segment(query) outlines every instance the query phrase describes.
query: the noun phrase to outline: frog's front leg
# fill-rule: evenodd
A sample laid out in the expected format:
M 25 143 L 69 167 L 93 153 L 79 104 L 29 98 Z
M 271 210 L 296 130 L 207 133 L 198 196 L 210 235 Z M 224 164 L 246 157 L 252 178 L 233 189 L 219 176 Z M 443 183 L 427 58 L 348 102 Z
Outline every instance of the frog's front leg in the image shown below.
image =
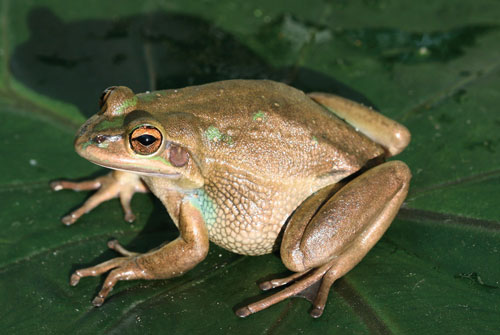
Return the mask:
M 179 216 L 178 220 L 180 235 L 177 239 L 161 247 L 142 254 L 131 252 L 125 249 L 114 240 L 107 244 L 110 248 L 117 251 L 125 257 L 115 258 L 95 266 L 75 271 L 71 276 L 70 283 L 74 287 L 82 277 L 96 276 L 111 270 L 98 294 L 93 301 L 94 306 L 100 306 L 118 281 L 122 280 L 145 279 L 164 279 L 179 276 L 191 269 L 204 259 L 208 255 L 209 245 L 208 232 L 204 221 L 199 210 L 188 201 L 183 201 L 180 206 Z
M 237 315 L 244 317 L 263 309 L 286 298 L 297 294 L 321 280 L 319 290 L 313 302 L 312 317 L 319 317 L 323 312 L 330 288 L 334 281 L 347 273 L 361 260 L 381 237 L 390 225 L 407 194 L 411 175 L 407 165 L 399 161 L 390 161 L 369 170 L 348 183 L 328 199 L 331 188 L 324 189 L 308 199 L 296 211 L 285 230 L 281 247 L 281 257 L 287 268 L 298 273 L 281 280 L 274 280 L 261 284 L 261 288 L 268 289 L 283 285 L 291 282 L 295 282 L 283 290 L 262 300 L 239 309 Z
M 131 210 L 130 203 L 134 193 L 138 192 L 145 193 L 149 191 L 140 178 L 139 175 L 127 172 L 119 171 L 112 171 L 106 175 L 90 180 L 79 182 L 74 182 L 61 180 L 52 182 L 50 185 L 53 190 L 57 191 L 65 189 L 69 189 L 77 191 L 88 190 L 94 190 L 99 189 L 96 193 L 91 196 L 82 206 L 62 218 L 62 222 L 67 225 L 70 225 L 77 221 L 83 214 L 87 213 L 102 203 L 115 197 L 119 197 L 123 209 L 125 213 L 124 217 L 127 222 L 131 222 L 135 220 L 135 216 Z

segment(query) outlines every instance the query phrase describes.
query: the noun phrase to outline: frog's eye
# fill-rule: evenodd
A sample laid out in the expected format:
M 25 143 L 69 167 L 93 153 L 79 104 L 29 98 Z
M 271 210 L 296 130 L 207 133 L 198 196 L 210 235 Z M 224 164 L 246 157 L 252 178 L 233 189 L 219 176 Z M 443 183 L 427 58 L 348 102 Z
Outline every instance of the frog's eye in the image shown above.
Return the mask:
M 155 153 L 160 148 L 162 141 L 162 136 L 160 131 L 156 128 L 152 126 L 140 126 L 132 131 L 130 138 L 130 143 L 131 147 L 135 153 L 142 155 L 149 155 Z
M 106 88 L 101 94 L 98 104 L 99 104 L 99 109 L 102 109 L 111 93 L 116 87 L 117 86 L 113 86 Z

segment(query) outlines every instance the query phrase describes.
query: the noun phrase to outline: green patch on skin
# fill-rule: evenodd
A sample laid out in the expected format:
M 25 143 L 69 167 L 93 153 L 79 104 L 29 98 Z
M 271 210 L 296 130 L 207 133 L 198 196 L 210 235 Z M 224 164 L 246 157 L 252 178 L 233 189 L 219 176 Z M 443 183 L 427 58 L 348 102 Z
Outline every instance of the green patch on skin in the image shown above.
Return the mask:
M 155 156 L 151 157 L 144 157 L 144 158 L 152 160 L 156 160 L 162 162 L 166 165 L 168 166 L 172 166 L 172 164 L 163 157 L 161 156 Z
M 124 112 L 127 108 L 135 106 L 137 104 L 138 100 L 137 96 L 135 96 L 131 98 L 124 101 L 116 110 L 112 112 L 112 115 L 117 116 L 123 114 Z
M 192 193 L 188 194 L 187 198 L 191 204 L 195 206 L 200 212 L 209 230 L 213 227 L 216 222 L 217 217 L 216 204 L 208 194 L 202 189 L 195 189 Z
M 252 119 L 254 120 L 252 121 L 266 121 L 267 119 L 267 114 L 264 112 L 260 110 L 254 114 Z
M 311 139 L 314 144 L 318 144 L 318 140 L 316 136 L 312 136 L 312 138 Z
M 124 115 L 119 117 L 114 118 L 111 120 L 105 120 L 96 125 L 94 128 L 95 131 L 99 131 L 107 129 L 114 129 L 121 128 L 123 125 L 125 116 Z
M 219 129 L 214 126 L 209 126 L 205 132 L 205 135 L 208 140 L 212 142 L 222 142 L 231 145 L 234 143 L 232 137 L 226 134 L 221 133 Z
M 215 127 L 214 126 L 210 126 L 205 132 L 205 136 L 211 141 L 217 141 L 221 139 L 222 135 L 220 131 Z

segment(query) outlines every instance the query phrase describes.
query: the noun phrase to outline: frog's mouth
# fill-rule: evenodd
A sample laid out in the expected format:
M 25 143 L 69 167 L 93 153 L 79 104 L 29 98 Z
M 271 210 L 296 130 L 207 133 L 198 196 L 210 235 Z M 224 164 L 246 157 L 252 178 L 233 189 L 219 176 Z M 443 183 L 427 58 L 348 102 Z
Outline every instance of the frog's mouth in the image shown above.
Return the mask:
M 110 169 L 115 170 L 141 175 L 149 176 L 162 177 L 172 179 L 176 179 L 181 177 L 181 173 L 169 173 L 153 172 L 137 166 L 133 166 L 133 168 L 128 169 L 126 168 L 113 166 L 113 165 L 104 164 L 101 162 L 96 161 L 88 158 L 85 158 L 88 160 L 92 163 L 102 167 Z

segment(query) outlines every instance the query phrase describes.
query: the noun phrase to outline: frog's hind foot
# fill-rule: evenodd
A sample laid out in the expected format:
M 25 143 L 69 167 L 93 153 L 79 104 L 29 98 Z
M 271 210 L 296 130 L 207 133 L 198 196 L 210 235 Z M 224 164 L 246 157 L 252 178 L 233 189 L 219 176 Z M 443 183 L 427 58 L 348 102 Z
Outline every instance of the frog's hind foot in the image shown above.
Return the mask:
M 318 268 L 302 272 L 295 273 L 290 276 L 283 278 L 266 281 L 258 286 L 265 291 L 292 283 L 291 285 L 276 293 L 263 299 L 240 308 L 235 312 L 238 317 L 245 317 L 267 308 L 290 297 L 302 297 L 312 302 L 313 306 L 310 312 L 311 317 L 317 318 L 322 315 L 328 296 L 331 287 L 336 279 L 334 262 L 333 261 Z
M 313 306 L 310 315 L 316 318 L 322 315 L 332 284 L 358 264 L 380 238 L 393 220 L 407 193 L 411 174 L 403 162 L 391 161 L 371 169 L 349 182 L 328 199 L 331 189 L 327 188 L 319 191 L 314 197 L 308 198 L 296 211 L 285 230 L 281 246 L 281 257 L 285 265 L 296 274 L 283 279 L 265 282 L 260 286 L 265 289 L 277 287 L 294 281 L 294 283 L 275 294 L 235 311 L 238 316 L 244 317 L 261 310 L 292 296 L 304 296 L 305 290 L 319 283 L 319 289 L 312 300 Z
M 125 214 L 124 219 L 128 222 L 132 222 L 136 219 L 132 211 L 130 204 L 133 194 L 137 192 L 148 192 L 147 187 L 143 184 L 138 175 L 120 171 L 113 171 L 106 175 L 90 180 L 79 182 L 74 182 L 61 180 L 51 182 L 50 186 L 53 190 L 58 191 L 65 189 L 69 189 L 77 191 L 88 190 L 99 190 L 88 199 L 83 205 L 72 212 L 68 215 L 64 216 L 61 221 L 66 225 L 70 225 L 77 221 L 83 214 L 87 213 L 102 203 L 118 196 Z
M 267 281 L 262 282 L 259 284 L 259 288 L 264 291 L 265 291 L 279 287 L 283 286 L 292 282 L 293 282 L 301 277 L 306 276 L 304 275 L 311 271 L 310 270 L 306 270 L 308 271 L 298 272 L 293 274 L 289 276 L 282 278 L 274 279 Z

